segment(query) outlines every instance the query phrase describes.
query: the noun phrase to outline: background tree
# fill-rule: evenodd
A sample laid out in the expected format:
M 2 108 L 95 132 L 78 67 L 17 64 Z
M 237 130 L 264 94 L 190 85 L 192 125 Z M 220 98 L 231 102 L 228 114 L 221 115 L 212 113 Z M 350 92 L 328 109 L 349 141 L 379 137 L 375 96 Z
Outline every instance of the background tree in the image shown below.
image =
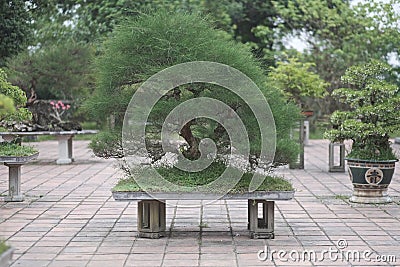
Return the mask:
M 400 13 L 395 11 L 396 2 L 391 0 L 384 3 L 380 1 L 369 1 L 361 2 L 354 6 L 351 5 L 351 1 L 338 0 L 334 1 L 330 0 L 323 1 L 315 0 L 297 0 L 288 2 L 274 1 L 274 5 L 280 15 L 281 20 L 280 27 L 289 29 L 291 34 L 300 38 L 308 44 L 308 49 L 303 52 L 305 62 L 314 62 L 318 73 L 325 81 L 331 84 L 328 88 L 329 92 L 342 86 L 340 78 L 347 68 L 355 64 L 365 63 L 372 59 L 378 59 L 388 62 L 391 56 L 398 56 L 400 33 L 398 29 L 400 18 Z M 324 113 L 330 113 L 338 107 L 332 98 L 328 98 L 326 103 Z
M 29 24 L 30 16 L 28 11 L 27 13 L 25 2 L 16 0 L 17 1 L 1 1 L 0 6 L 0 34 L 1 38 L 0 47 L 0 67 L 5 65 L 5 60 L 9 57 L 18 53 L 24 46 L 26 44 L 31 32 L 30 29 L 30 22 Z
M 56 99 L 73 100 L 78 103 L 84 99 L 90 92 L 91 74 L 91 69 L 90 64 L 93 57 L 93 48 L 89 45 L 79 44 L 72 42 L 64 42 L 66 43 L 47 46 L 32 52 L 25 52 L 21 53 L 16 57 L 9 61 L 10 81 L 24 90 L 31 99 Z
M 288 60 L 277 62 L 277 67 L 270 67 L 269 78 L 272 84 L 283 92 L 289 100 L 294 102 L 303 110 L 312 109 L 307 100 L 310 98 L 320 98 L 325 96 L 327 92 L 326 88 L 330 85 L 320 78 L 319 75 L 313 72 L 311 68 L 315 67 L 313 63 L 305 63 L 299 62 L 297 58 L 288 58 Z

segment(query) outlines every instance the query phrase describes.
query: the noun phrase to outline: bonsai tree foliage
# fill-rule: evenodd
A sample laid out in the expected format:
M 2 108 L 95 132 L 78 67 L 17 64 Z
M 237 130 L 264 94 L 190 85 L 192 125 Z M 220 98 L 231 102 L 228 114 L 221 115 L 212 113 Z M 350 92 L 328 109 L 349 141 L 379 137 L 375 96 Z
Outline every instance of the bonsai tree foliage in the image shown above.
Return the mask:
M 321 98 L 325 96 L 327 92 L 326 89 L 330 84 L 321 79 L 317 73 L 312 72 L 312 68 L 316 65 L 312 63 L 306 63 L 300 62 L 296 57 L 291 57 L 284 61 L 278 61 L 276 67 L 270 67 L 269 78 L 277 88 L 281 90 L 289 100 L 295 102 L 301 109 L 308 109 L 307 103 L 307 98 L 312 97 L 317 98 Z
M 216 30 L 206 19 L 196 15 L 176 13 L 168 13 L 165 9 L 148 14 L 143 14 L 134 18 L 128 18 L 115 29 L 111 38 L 104 43 L 104 52 L 96 60 L 97 87 L 93 95 L 86 103 L 86 109 L 99 121 L 109 121 L 112 114 L 112 127 L 98 135 L 90 144 L 97 156 L 122 158 L 121 133 L 123 118 L 129 102 L 140 85 L 148 78 L 160 71 L 180 63 L 195 61 L 209 61 L 221 63 L 235 68 L 247 75 L 255 82 L 267 99 L 275 119 L 277 135 L 275 163 L 287 163 L 296 158 L 299 150 L 298 146 L 290 139 L 290 129 L 298 118 L 299 110 L 295 105 L 286 103 L 284 96 L 280 91 L 269 87 L 267 79 L 259 64 L 244 46 L 229 40 L 226 33 Z M 200 83 L 191 83 L 174 88 L 155 105 L 149 117 L 146 133 L 146 145 L 154 162 L 164 156 L 159 139 L 161 129 L 167 115 L 179 104 L 196 97 L 210 97 L 221 101 L 228 105 L 239 115 L 245 126 L 250 140 L 252 166 L 257 166 L 261 139 L 257 122 L 248 105 L 235 94 L 220 86 Z M 185 142 L 181 149 L 188 159 L 198 159 L 200 139 L 211 138 L 217 145 L 219 152 L 230 148 L 228 135 L 224 128 L 216 122 L 205 118 L 196 118 L 186 123 L 178 133 Z
M 25 93 L 18 87 L 13 85 L 7 80 L 7 76 L 4 70 L 0 68 L 0 121 L 8 120 L 12 120 L 17 121 L 27 120 L 31 118 L 31 113 L 24 107 L 26 103 L 27 99 Z
M 390 146 L 389 138 L 389 134 L 394 131 L 399 129 L 400 123 L 400 100 L 399 89 L 397 86 L 386 81 L 391 73 L 391 66 L 376 60 L 371 60 L 369 63 L 348 68 L 342 78 L 342 82 L 348 84 L 349 88 L 341 88 L 333 91 L 333 95 L 339 98 L 339 101 L 350 106 L 350 110 L 346 111 L 336 111 L 332 114 L 331 119 L 333 129 L 325 133 L 325 137 L 329 139 L 333 142 L 341 142 L 345 140 L 353 140 L 351 153 L 348 154 L 348 158 L 364 159 L 369 160 L 388 160 L 397 159 Z

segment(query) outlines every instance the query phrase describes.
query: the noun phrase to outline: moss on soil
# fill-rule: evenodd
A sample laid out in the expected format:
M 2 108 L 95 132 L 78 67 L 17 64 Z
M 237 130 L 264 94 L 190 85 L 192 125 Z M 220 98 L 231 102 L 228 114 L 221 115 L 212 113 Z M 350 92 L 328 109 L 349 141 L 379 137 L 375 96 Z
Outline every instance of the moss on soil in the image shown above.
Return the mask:
M 181 188 L 183 192 L 193 192 L 196 187 L 209 184 L 218 178 L 222 174 L 226 167 L 221 163 L 212 163 L 209 167 L 202 171 L 192 173 L 183 171 L 177 168 L 157 168 L 158 173 L 165 179 L 175 185 L 184 186 L 186 187 L 187 191 L 185 191 L 185 188 Z M 144 190 L 152 192 L 176 192 L 176 188 L 160 188 L 151 184 L 151 181 L 147 188 L 141 188 L 137 183 L 133 177 L 128 177 L 130 178 L 121 179 L 112 190 L 115 192 L 133 192 L 144 191 Z M 291 183 L 285 179 L 277 176 L 266 176 L 264 181 L 256 191 L 290 191 L 294 190 Z M 252 173 L 244 173 L 242 177 L 232 190 L 230 190 L 230 193 L 243 193 L 248 192 L 249 185 L 253 175 Z M 211 192 L 214 192 L 214 187 Z
M 28 146 L 19 145 L 11 143 L 0 143 L 0 156 L 29 156 L 34 154 L 38 152 L 34 147 Z

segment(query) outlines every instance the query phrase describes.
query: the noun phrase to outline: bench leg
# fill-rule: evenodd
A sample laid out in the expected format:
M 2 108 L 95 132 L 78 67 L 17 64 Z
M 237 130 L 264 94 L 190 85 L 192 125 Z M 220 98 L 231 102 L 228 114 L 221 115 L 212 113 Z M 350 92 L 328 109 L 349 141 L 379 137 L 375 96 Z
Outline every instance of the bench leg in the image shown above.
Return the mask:
M 249 199 L 248 202 L 248 228 L 250 232 L 250 237 L 253 238 L 274 239 L 274 201 L 259 200 L 255 200 Z M 262 210 L 262 216 L 263 217 L 259 218 L 259 207 L 260 203 Z
M 21 164 L 9 164 L 5 163 L 5 164 L 9 169 L 9 191 L 8 196 L 5 197 L 5 202 L 19 202 L 24 201 L 24 197 L 22 193 L 21 192 Z
M 72 158 L 73 151 L 72 153 L 72 135 L 59 135 L 58 137 L 57 135 L 59 154 L 59 156 L 57 160 L 57 164 L 68 164 L 72 163 L 73 159 Z
M 73 137 L 70 137 L 68 140 L 68 158 L 70 158 L 72 162 L 74 162 L 73 153 L 73 145 L 72 141 Z
M 160 201 L 156 200 L 144 200 L 138 202 L 138 227 L 139 237 L 151 238 L 155 239 L 160 237 L 165 236 L 166 224 L 166 209 L 165 202 Z
M 344 143 L 330 143 L 329 146 L 329 172 L 345 172 L 345 147 Z M 337 154 L 335 157 L 335 147 L 339 147 L 339 165 L 335 165 L 335 158 L 337 158 Z

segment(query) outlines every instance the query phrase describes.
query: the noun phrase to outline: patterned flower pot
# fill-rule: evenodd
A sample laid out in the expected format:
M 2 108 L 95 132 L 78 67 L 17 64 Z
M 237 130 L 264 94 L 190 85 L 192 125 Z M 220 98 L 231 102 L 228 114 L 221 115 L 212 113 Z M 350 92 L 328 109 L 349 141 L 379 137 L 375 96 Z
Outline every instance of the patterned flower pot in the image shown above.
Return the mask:
M 350 179 L 353 185 L 353 194 L 350 200 L 351 202 L 362 203 L 388 203 L 392 201 L 388 195 L 387 190 L 393 176 L 396 160 L 378 161 L 364 160 L 358 159 L 346 158 L 347 162 Z

